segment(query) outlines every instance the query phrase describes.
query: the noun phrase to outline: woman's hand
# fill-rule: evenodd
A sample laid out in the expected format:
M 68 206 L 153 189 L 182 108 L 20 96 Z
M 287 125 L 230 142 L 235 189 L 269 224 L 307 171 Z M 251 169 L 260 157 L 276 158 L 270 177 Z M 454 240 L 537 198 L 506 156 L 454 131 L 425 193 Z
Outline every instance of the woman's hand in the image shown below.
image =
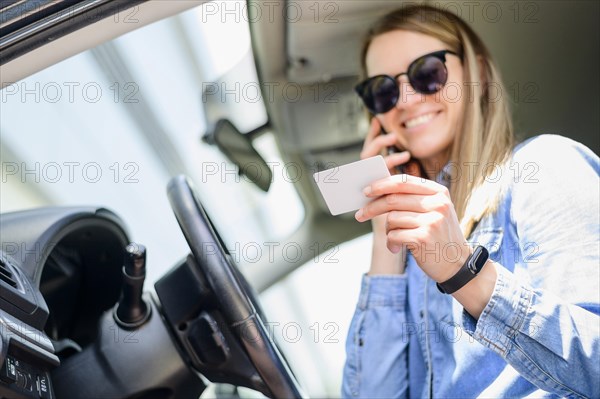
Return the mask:
M 372 218 L 372 224 L 374 236 L 372 261 L 369 275 L 380 274 L 399 274 L 404 272 L 404 253 L 396 254 L 389 251 L 386 246 L 386 232 L 385 227 L 386 215 L 380 215 Z M 395 167 L 404 164 L 409 161 L 410 155 L 408 151 L 390 154 L 387 154 L 387 148 L 395 144 L 397 140 L 394 134 L 381 134 L 382 128 L 377 118 L 372 118 L 370 128 L 364 143 L 360 156 L 361 160 L 378 155 L 382 155 L 391 174 L 396 174 Z
M 409 248 L 420 267 L 434 280 L 438 282 L 446 281 L 456 273 L 465 262 L 472 251 L 461 231 L 454 207 L 451 201 L 447 188 L 433 181 L 419 177 L 402 174 L 379 180 L 365 188 L 365 195 L 375 199 L 358 211 L 354 217 L 361 222 L 378 218 L 385 220 L 386 245 L 391 252 L 396 253 Z
M 374 117 L 371 120 L 370 128 L 365 140 L 360 156 L 361 159 L 369 158 L 378 155 L 382 155 L 391 174 L 395 174 L 395 167 L 407 163 L 410 158 L 410 153 L 406 151 L 391 154 L 387 155 L 387 148 L 396 144 L 397 140 L 395 134 L 381 134 L 382 128 L 378 119 Z

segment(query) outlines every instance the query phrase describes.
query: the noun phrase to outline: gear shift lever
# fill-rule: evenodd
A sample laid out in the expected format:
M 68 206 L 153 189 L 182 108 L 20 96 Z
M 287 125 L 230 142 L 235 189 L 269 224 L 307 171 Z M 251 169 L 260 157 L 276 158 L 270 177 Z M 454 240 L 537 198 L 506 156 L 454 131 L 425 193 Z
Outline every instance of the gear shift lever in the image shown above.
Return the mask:
M 141 244 L 130 243 L 125 249 L 124 265 L 122 271 L 124 283 L 122 293 L 114 314 L 115 321 L 123 328 L 130 329 L 138 327 L 144 323 L 148 318 L 150 314 L 150 308 L 142 298 L 143 286 L 146 274 L 146 270 L 145 266 L 146 260 L 146 248 Z

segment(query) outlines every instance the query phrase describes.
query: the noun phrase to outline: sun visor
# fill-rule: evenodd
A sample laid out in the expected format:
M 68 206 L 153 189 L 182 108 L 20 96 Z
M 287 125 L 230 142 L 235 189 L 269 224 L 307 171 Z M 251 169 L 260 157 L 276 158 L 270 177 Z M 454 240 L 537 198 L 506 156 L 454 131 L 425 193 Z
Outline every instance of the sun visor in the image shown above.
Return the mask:
M 327 83 L 308 85 L 302 85 L 295 83 L 287 83 L 290 87 L 282 91 L 282 108 L 284 129 L 279 132 L 282 138 L 281 143 L 285 150 L 290 152 L 323 151 L 329 148 L 333 149 L 364 140 L 368 127 L 365 112 L 358 97 L 353 91 L 356 78 L 335 80 Z

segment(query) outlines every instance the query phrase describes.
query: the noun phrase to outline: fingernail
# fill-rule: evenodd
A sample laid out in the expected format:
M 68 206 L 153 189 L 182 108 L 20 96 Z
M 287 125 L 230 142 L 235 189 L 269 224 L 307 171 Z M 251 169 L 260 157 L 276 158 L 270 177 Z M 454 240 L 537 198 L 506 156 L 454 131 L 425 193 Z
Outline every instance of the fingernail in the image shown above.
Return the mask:
M 360 220 L 363 216 L 363 212 L 364 213 L 362 209 L 359 209 L 355 214 L 355 218 L 360 221 Z
M 396 254 L 400 251 L 400 247 L 395 245 L 391 247 L 390 250 L 392 253 Z
M 365 195 L 367 196 L 371 194 L 372 190 L 371 186 L 368 186 L 363 189 L 364 196 Z

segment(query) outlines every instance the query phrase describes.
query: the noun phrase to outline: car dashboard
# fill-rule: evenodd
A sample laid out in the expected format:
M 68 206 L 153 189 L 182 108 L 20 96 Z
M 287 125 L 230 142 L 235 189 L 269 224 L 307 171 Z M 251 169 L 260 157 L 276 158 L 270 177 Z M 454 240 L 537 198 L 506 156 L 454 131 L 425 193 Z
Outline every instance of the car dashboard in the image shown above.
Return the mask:
M 107 209 L 92 207 L 54 207 L 0 214 L 0 231 L 2 244 L 0 259 L 0 398 L 101 397 L 197 397 L 205 388 L 204 382 L 187 366 L 169 327 L 161 317 L 158 302 L 145 292 L 142 300 L 148 305 L 148 314 L 157 314 L 133 329 L 116 322 L 116 306 L 124 292 L 124 250 L 129 242 L 126 229 L 120 218 Z
M 54 397 L 50 372 L 72 354 L 80 351 L 96 339 L 98 322 L 102 314 L 117 302 L 121 286 L 122 249 L 127 242 L 127 234 L 119 218 L 107 209 L 88 207 L 58 207 L 1 214 L 0 232 L 2 237 L 2 248 L 0 252 L 0 358 L 1 364 L 0 397 Z
M 194 257 L 190 255 L 177 264 L 155 284 L 156 295 L 143 291 L 143 281 L 129 272 L 128 267 L 142 258 L 145 271 L 145 247 L 130 242 L 125 225 L 117 215 L 102 207 L 52 207 L 0 214 L 1 251 L 0 260 L 0 398 L 47 398 L 80 397 L 161 398 L 198 397 L 207 387 L 207 380 L 248 387 L 269 396 L 273 395 L 247 353 L 225 319 L 215 294 Z M 119 315 L 121 310 L 136 310 L 131 301 L 143 306 L 145 317 L 138 321 Z M 247 293 L 251 290 L 241 275 L 237 277 L 243 283 Z M 263 346 L 263 340 L 252 340 L 251 344 Z M 264 317 L 256 299 L 256 311 Z

